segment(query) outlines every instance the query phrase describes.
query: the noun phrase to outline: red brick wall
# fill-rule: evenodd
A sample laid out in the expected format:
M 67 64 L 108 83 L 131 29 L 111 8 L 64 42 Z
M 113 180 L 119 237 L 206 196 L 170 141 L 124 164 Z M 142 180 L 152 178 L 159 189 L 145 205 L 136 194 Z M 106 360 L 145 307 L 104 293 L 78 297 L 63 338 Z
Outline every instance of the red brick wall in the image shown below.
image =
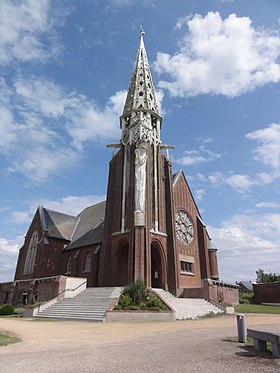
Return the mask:
M 202 298 L 222 303 L 226 305 L 234 305 L 239 303 L 239 295 L 237 286 L 225 284 L 217 281 L 203 280 L 203 287 L 201 288 L 184 289 L 183 296 L 187 298 Z
M 178 255 L 178 261 L 180 254 L 194 257 L 194 267 L 193 271 L 194 275 L 188 275 L 180 273 L 180 263 L 178 263 L 179 273 L 179 288 L 199 288 L 201 285 L 201 268 L 199 248 L 199 238 L 197 222 L 197 216 L 198 212 L 192 196 L 188 186 L 182 174 L 179 179 L 176 183 L 173 190 L 173 194 L 174 206 L 175 213 L 180 210 L 186 211 L 191 218 L 193 223 L 194 229 L 194 238 L 192 242 L 188 245 L 184 245 L 176 239 L 176 247 Z M 203 237 L 203 227 L 201 234 Z
M 8 283 L 4 283 L 0 284 L 0 305 L 6 303 L 7 303 L 6 297 L 7 291 L 9 294 L 9 298 L 8 302 L 15 306 L 21 306 L 23 302 L 23 294 L 25 294 L 27 304 L 32 304 L 37 299 L 38 302 L 46 301 L 57 296 L 59 293 L 64 291 L 66 286 L 66 277 L 62 276 L 57 276 L 53 277 L 37 279 L 25 280 L 20 280 Z
M 253 290 L 256 303 L 280 303 L 280 282 L 274 282 L 272 283 L 265 283 L 253 284 Z
M 40 278 L 59 275 L 64 273 L 61 270 L 61 266 L 60 262 L 61 258 L 61 254 L 65 244 L 70 241 L 58 239 L 47 237 L 48 243 L 45 243 L 41 238 L 43 237 L 43 233 L 38 208 L 26 235 L 25 239 L 24 244 L 19 253 L 16 271 L 15 276 L 15 280 L 23 280 L 33 278 Z M 25 262 L 30 240 L 35 230 L 38 232 L 40 243 L 37 248 L 34 270 L 32 274 L 24 274 L 24 270 Z

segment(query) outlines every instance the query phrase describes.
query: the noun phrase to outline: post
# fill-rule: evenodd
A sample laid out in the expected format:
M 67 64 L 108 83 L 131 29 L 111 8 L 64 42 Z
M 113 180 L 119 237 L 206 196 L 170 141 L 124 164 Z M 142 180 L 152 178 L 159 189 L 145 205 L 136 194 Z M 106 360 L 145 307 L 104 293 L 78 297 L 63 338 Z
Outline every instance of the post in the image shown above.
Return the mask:
M 237 314 L 237 325 L 238 337 L 238 341 L 244 343 L 246 342 L 246 335 L 245 320 L 245 316 L 242 314 Z

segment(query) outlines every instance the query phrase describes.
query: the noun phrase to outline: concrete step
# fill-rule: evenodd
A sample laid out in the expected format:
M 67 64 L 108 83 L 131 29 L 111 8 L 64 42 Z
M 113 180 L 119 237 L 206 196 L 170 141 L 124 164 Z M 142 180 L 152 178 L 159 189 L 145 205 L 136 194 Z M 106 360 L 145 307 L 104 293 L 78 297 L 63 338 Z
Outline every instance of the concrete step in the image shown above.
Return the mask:
M 192 319 L 206 315 L 211 312 L 215 313 L 223 313 L 221 310 L 204 299 L 182 298 L 178 298 L 174 297 L 171 293 L 167 292 L 162 289 L 153 289 L 153 291 L 161 297 L 170 307 L 174 309 L 175 313 L 176 320 L 188 319 Z
M 37 317 L 55 318 L 64 319 L 83 320 L 100 321 L 104 321 L 106 312 L 111 306 L 118 298 L 121 292 L 121 288 L 88 288 L 79 294 L 75 297 L 70 299 L 65 299 L 59 302 L 54 304 L 38 314 Z

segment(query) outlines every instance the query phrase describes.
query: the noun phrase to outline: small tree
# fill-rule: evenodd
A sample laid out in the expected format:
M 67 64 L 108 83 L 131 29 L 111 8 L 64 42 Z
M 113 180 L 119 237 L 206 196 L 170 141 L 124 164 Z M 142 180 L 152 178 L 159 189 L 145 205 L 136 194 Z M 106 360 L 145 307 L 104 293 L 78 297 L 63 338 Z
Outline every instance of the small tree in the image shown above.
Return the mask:
M 264 270 L 260 269 L 256 271 L 257 279 L 256 277 L 256 282 L 259 283 L 275 282 L 280 281 L 280 275 L 279 273 L 271 272 L 265 273 Z

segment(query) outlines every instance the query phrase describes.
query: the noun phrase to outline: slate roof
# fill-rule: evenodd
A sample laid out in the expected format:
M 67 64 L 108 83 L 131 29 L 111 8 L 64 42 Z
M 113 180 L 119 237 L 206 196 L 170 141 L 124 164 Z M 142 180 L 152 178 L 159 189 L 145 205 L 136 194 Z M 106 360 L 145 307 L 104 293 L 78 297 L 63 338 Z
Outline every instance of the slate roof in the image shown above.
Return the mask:
M 253 284 L 250 282 L 245 281 L 241 281 L 237 283 L 239 286 L 241 291 L 242 290 L 249 291 L 253 291 Z
M 93 244 L 97 243 L 102 241 L 104 228 L 105 211 L 106 205 L 106 200 L 95 205 L 88 207 L 81 212 L 78 216 L 78 223 L 75 230 L 73 234 L 72 241 L 64 250 L 68 250 Z
M 43 229 L 47 231 L 49 237 L 63 239 L 71 241 L 72 235 L 79 220 L 78 217 L 73 216 L 41 207 L 39 207 L 40 213 Z
M 77 216 L 73 216 L 45 208 L 41 205 L 38 207 L 39 211 L 42 229 L 46 232 L 48 237 L 66 240 L 70 241 L 64 250 L 68 250 L 102 242 L 103 237 L 106 201 L 104 201 L 88 207 L 87 207 Z

